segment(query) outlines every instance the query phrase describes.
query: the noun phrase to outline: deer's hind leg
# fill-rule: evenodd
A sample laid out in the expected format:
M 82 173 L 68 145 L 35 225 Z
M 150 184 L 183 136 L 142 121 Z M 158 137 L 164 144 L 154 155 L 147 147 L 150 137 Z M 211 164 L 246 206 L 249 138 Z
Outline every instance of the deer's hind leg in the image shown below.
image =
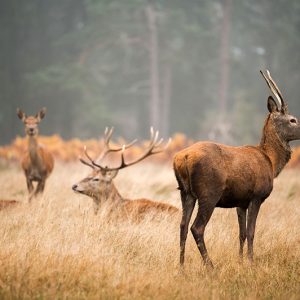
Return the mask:
M 195 205 L 196 199 L 194 198 L 189 194 L 183 191 L 181 191 L 182 212 L 182 217 L 180 225 L 180 264 L 182 267 L 184 263 L 185 249 L 186 240 L 188 232 L 188 228 L 189 224 Z
M 212 204 L 209 200 L 208 202 L 206 198 L 203 202 L 202 198 L 201 200 L 198 200 L 199 204 L 197 215 L 191 228 L 192 233 L 202 257 L 205 265 L 210 267 L 213 268 L 213 265 L 211 260 L 208 255 L 208 254 L 204 240 L 204 236 L 205 228 L 209 220 L 210 219 L 215 207 L 214 203 Z

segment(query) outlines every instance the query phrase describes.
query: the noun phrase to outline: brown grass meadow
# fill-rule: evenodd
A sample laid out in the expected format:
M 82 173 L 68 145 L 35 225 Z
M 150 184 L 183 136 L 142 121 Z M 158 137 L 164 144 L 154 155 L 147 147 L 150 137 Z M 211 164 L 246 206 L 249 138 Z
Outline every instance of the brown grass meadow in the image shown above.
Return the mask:
M 108 214 L 105 207 L 94 217 L 91 199 L 74 193 L 70 187 L 90 171 L 79 163 L 57 163 L 54 172 L 48 180 L 44 195 L 29 205 L 27 201 L 27 194 L 24 175 L 17 164 L 2 164 L 0 173 L 1 198 L 23 201 L 21 206 L 0 211 L 0 299 L 217 299 L 300 299 L 300 228 L 299 224 L 300 210 L 300 169 L 287 169 L 276 179 L 273 193 L 262 206 L 258 219 L 255 243 L 255 262 L 252 267 L 245 261 L 241 263 L 238 257 L 238 228 L 235 209 L 216 209 L 206 231 L 206 242 L 215 266 L 213 271 L 206 270 L 190 233 L 187 242 L 185 271 L 180 273 L 179 262 L 179 232 L 180 214 L 174 217 L 164 216 L 156 220 L 149 216 L 139 224 L 126 220 L 117 220 L 115 215 Z M 163 166 L 143 162 L 136 166 L 121 171 L 115 182 L 122 195 L 130 198 L 145 197 L 168 202 L 180 208 L 180 199 L 172 169 L 169 165 Z

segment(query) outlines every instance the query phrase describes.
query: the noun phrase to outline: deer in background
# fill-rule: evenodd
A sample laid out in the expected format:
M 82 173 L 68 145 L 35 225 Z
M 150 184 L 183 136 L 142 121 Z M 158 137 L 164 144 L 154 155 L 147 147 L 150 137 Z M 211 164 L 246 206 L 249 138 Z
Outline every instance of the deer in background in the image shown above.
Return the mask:
M 141 161 L 147 157 L 162 152 L 167 148 L 169 143 L 163 148 L 161 146 L 163 139 L 158 142 L 158 130 L 155 134 L 152 128 L 151 131 L 151 137 L 149 145 L 144 154 L 135 160 L 129 163 L 125 163 L 124 154 L 125 150 L 132 146 L 136 141 L 136 140 L 127 145 L 123 145 L 123 147 L 113 148 L 109 145 L 113 131 L 113 127 L 110 130 L 106 129 L 104 139 L 104 148 L 97 160 L 102 160 L 108 154 L 112 152 L 117 152 L 121 151 L 121 164 L 117 167 L 113 167 L 103 166 L 93 160 L 88 153 L 86 147 L 84 152 L 87 160 L 80 158 L 80 161 L 84 164 L 92 168 L 92 173 L 78 183 L 73 185 L 72 188 L 75 192 L 86 195 L 92 198 L 94 202 L 94 212 L 97 213 L 102 203 L 107 203 L 108 201 L 116 208 L 120 208 L 125 209 L 126 214 L 140 216 L 150 211 L 157 212 L 167 212 L 171 214 L 178 212 L 177 208 L 171 205 L 146 199 L 138 199 L 134 200 L 124 199 L 120 194 L 112 181 L 117 175 L 120 170 L 135 164 Z
M 0 211 L 6 209 L 10 208 L 15 207 L 18 205 L 19 205 L 20 202 L 15 200 L 0 200 Z
M 46 108 L 44 108 L 34 116 L 28 116 L 21 110 L 17 107 L 17 116 L 21 119 L 25 126 L 25 131 L 28 141 L 28 148 L 22 160 L 21 164 L 24 171 L 26 177 L 26 181 L 29 194 L 29 200 L 31 200 L 33 196 L 35 196 L 43 192 L 45 185 L 46 180 L 52 171 L 54 166 L 54 160 L 52 155 L 42 146 L 38 144 L 38 125 L 44 117 L 46 112 Z M 37 182 L 37 186 L 34 192 L 34 189 L 33 182 Z
M 199 142 L 177 153 L 174 158 L 174 169 L 180 192 L 183 211 L 180 227 L 180 264 L 184 265 L 185 245 L 188 231 L 188 227 L 196 201 L 199 205 L 197 214 L 191 228 L 192 233 L 199 250 L 206 265 L 213 267 L 211 260 L 208 255 L 204 240 L 205 228 L 213 212 L 215 207 L 230 208 L 236 207 L 239 226 L 239 239 L 240 243 L 239 254 L 242 259 L 244 242 L 247 238 L 249 261 L 253 262 L 253 243 L 257 216 L 261 205 L 270 194 L 273 188 L 273 181 L 279 174 L 291 157 L 291 150 L 289 142 L 300 139 L 300 127 L 298 119 L 288 113 L 288 108 L 279 89 L 267 70 L 266 74 L 260 71 L 266 82 L 278 102 L 270 95 L 268 99 L 267 104 L 269 113 L 265 121 L 260 144 L 256 146 L 247 146 L 235 147 L 209 142 Z

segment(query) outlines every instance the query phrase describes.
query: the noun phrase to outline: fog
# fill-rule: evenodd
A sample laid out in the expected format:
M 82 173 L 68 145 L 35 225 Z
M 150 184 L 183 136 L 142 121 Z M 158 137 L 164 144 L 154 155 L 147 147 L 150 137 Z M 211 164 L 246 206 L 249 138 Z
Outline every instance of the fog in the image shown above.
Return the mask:
M 100 137 L 106 126 L 114 126 L 116 134 L 127 139 L 148 137 L 149 126 L 154 126 L 165 137 L 181 132 L 194 139 L 211 139 L 232 144 L 257 143 L 259 139 L 264 119 L 267 113 L 267 98 L 271 94 L 259 71 L 269 69 L 287 101 L 292 114 L 300 116 L 300 104 L 298 99 L 300 78 L 300 2 L 296 0 L 283 1 L 233 0 L 190 1 L 174 0 L 157 1 L 135 0 L 28 0 L 24 1 L 2 0 L 0 4 L 0 105 L 0 144 L 10 143 L 17 135 L 24 135 L 23 126 L 16 114 L 16 108 L 20 106 L 28 115 L 35 114 L 43 107 L 47 107 L 47 114 L 41 125 L 40 134 L 47 135 L 58 134 L 67 139 L 74 137 L 83 138 Z

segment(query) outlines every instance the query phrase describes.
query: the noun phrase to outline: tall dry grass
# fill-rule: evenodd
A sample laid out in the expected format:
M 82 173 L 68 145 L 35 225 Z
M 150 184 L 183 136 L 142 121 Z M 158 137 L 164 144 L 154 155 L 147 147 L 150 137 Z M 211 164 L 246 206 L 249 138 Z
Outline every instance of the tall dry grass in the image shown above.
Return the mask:
M 72 299 L 300 299 L 300 228 L 299 224 L 300 210 L 300 170 L 285 170 L 276 181 L 272 196 L 263 204 L 258 218 L 255 242 L 255 262 L 252 267 L 246 262 L 240 263 L 238 257 L 238 229 L 235 209 L 216 209 L 206 231 L 207 246 L 216 268 L 212 272 L 205 269 L 190 233 L 187 242 L 185 271 L 181 273 L 178 265 L 179 257 L 179 229 L 180 215 L 171 218 L 166 216 L 153 220 L 150 216 L 138 224 L 128 221 L 117 220 L 104 209 L 94 217 L 91 198 L 72 193 L 71 185 L 83 177 L 88 171 L 80 163 L 72 164 L 58 164 L 48 181 L 44 195 L 30 205 L 25 203 L 27 195 L 24 176 L 17 166 L 8 166 L 0 170 L 0 187 L 2 199 L 15 199 L 25 202 L 21 206 L 0 212 L 0 298 L 11 299 L 51 299 L 55 298 Z M 171 167 L 166 167 L 142 164 L 122 171 L 115 182 L 123 196 L 134 198 L 142 196 L 168 202 L 180 208 L 179 196 Z

